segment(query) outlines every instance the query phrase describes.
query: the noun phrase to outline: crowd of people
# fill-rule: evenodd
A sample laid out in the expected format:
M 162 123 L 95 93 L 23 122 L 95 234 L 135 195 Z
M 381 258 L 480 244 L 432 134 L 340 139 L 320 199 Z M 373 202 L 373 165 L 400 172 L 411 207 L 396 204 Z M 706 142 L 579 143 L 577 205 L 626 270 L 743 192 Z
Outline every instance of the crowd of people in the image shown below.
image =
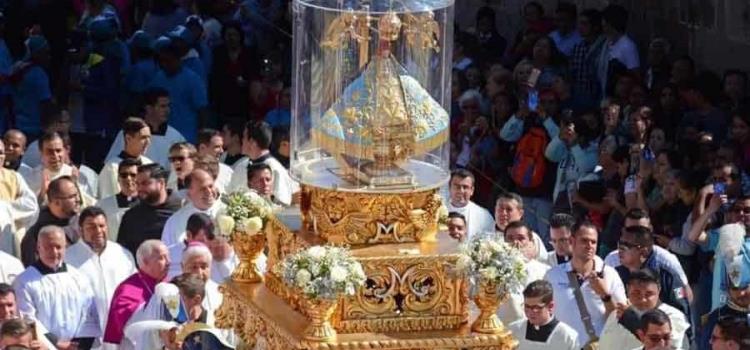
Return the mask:
M 211 325 L 222 298 L 217 286 L 229 277 L 239 261 L 228 241 L 214 232 L 214 217 L 224 209 L 221 194 L 250 189 L 280 208 L 299 204 L 299 186 L 289 175 L 291 20 L 288 0 L 156 0 L 148 1 L 9 1 L 0 17 L 0 131 L 0 322 L 0 348 L 23 346 L 32 349 L 181 349 L 173 330 L 138 327 L 153 320 Z M 493 8 L 478 8 L 474 26 L 455 26 L 451 117 L 451 175 L 447 191 L 448 233 L 459 242 L 491 233 L 518 247 L 527 261 L 525 289 L 510 295 L 497 313 L 525 349 L 614 349 L 750 349 L 750 191 L 750 116 L 747 74 L 741 70 L 701 71 L 692 58 L 672 51 L 668 40 L 656 36 L 642 49 L 627 35 L 628 12 L 618 5 L 586 10 L 562 1 L 550 16 L 533 0 L 523 7 L 523 25 L 513 39 L 499 35 Z M 202 332 L 200 341 L 229 349 L 238 341 L 230 329 Z M 168 307 L 175 298 L 181 301 L 176 311 Z
M 520 341 L 520 349 L 578 349 L 596 343 L 603 349 L 655 349 L 665 347 L 704 349 L 744 349 L 750 347 L 748 320 L 750 313 L 750 234 L 745 233 L 750 221 L 750 182 L 748 160 L 750 116 L 747 73 L 738 69 L 720 73 L 702 69 L 690 56 L 673 51 L 669 41 L 656 34 L 641 48 L 628 34 L 628 10 L 616 4 L 599 9 L 578 9 L 573 3 L 561 2 L 548 16 L 541 5 L 532 1 L 523 6 L 523 25 L 513 38 L 505 38 L 496 31 L 496 14 L 489 6 L 477 10 L 475 26 L 456 26 L 453 54 L 451 129 L 451 178 L 448 204 L 450 236 L 464 240 L 489 232 L 500 232 L 507 242 L 520 246 L 527 260 L 527 289 L 511 296 L 499 315 Z

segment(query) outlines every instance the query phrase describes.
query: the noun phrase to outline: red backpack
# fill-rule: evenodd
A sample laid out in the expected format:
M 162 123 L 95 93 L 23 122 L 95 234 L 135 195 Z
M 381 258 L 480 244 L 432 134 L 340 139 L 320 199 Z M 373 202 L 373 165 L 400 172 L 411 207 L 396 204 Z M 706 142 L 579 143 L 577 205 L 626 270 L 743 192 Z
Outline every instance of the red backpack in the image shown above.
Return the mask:
M 524 189 L 532 189 L 541 185 L 544 179 L 546 167 L 545 153 L 545 149 L 549 141 L 545 128 L 535 126 L 531 128 L 524 134 L 516 145 L 516 152 L 511 172 L 511 177 L 517 186 Z

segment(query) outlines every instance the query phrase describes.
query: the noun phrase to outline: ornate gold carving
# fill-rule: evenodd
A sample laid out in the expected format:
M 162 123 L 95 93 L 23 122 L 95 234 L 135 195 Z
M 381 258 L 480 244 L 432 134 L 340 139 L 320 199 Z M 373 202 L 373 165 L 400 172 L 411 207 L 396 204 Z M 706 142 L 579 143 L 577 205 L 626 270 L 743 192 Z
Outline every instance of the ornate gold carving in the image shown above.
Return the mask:
M 309 247 L 310 243 L 297 238 L 297 235 L 288 228 L 276 218 L 271 215 L 266 224 L 265 231 L 268 244 L 268 252 L 267 269 L 270 271 L 282 260 L 288 255 L 295 253 L 302 249 Z
M 507 301 L 507 295 L 501 295 L 498 291 L 497 284 L 493 283 L 481 282 L 477 289 L 477 293 L 474 299 L 475 303 L 480 310 L 480 314 L 472 325 L 472 330 L 479 333 L 492 334 L 497 334 L 502 333 L 505 329 L 502 322 L 497 315 L 497 310 L 501 303 Z
M 337 305 L 336 301 L 322 300 L 310 300 L 306 298 L 304 304 L 310 319 L 310 323 L 304 332 L 304 339 L 308 341 L 317 342 L 330 342 L 334 340 L 336 336 L 336 332 L 331 325 L 330 320 Z
M 256 263 L 257 260 L 263 252 L 265 246 L 266 238 L 264 234 L 250 235 L 236 231 L 231 235 L 232 244 L 240 261 L 239 265 L 235 269 L 231 277 L 234 281 L 252 283 L 258 283 L 263 281 L 263 277 Z
M 312 223 L 315 233 L 332 244 L 355 244 L 396 243 L 426 241 L 433 241 L 437 230 L 438 211 L 441 204 L 437 189 L 433 189 L 419 192 L 378 194 L 355 192 L 343 192 L 314 187 L 304 186 L 310 198 L 310 205 L 307 211 L 303 210 L 304 217 Z
M 280 320 L 277 315 L 293 313 L 291 309 L 284 310 L 272 294 L 264 292 L 265 286 L 261 284 L 239 284 L 231 282 L 222 289 L 224 296 L 224 302 L 217 314 L 217 325 L 223 328 L 227 326 L 229 314 L 237 318 L 232 321 L 236 333 L 244 342 L 244 346 L 239 349 L 257 349 L 288 350 L 342 350 L 375 349 L 391 350 L 422 349 L 428 350 L 443 349 L 511 350 L 516 348 L 517 344 L 508 330 L 497 334 L 479 334 L 471 333 L 464 327 L 457 331 L 426 332 L 415 334 L 406 330 L 399 330 L 398 333 L 379 335 L 368 333 L 339 335 L 330 343 L 309 342 L 303 339 L 302 331 L 309 323 L 302 323 L 292 316 Z

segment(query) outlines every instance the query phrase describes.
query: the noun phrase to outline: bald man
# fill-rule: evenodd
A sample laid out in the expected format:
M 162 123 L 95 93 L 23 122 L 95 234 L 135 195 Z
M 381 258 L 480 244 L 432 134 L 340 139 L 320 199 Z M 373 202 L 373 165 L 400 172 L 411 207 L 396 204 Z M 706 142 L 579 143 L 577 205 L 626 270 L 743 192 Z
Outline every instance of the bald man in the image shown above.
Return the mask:
M 168 247 L 184 241 L 187 238 L 185 233 L 189 217 L 195 213 L 205 213 L 214 220 L 217 215 L 225 206 L 218 198 L 218 192 L 215 186 L 213 177 L 206 171 L 202 169 L 194 169 L 185 179 L 187 190 L 187 198 L 190 202 L 179 210 L 168 219 L 163 229 L 161 239 Z

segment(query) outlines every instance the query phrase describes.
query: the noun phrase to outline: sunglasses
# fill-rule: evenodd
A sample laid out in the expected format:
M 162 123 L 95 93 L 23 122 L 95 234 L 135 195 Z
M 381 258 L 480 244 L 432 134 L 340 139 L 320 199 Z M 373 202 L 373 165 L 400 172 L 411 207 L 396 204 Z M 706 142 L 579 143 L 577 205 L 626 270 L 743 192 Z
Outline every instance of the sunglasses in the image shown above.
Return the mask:
M 136 177 L 136 173 L 120 173 L 118 174 L 119 178 L 134 178 Z
M 620 240 L 619 242 L 618 240 L 618 249 L 625 251 L 632 249 L 636 249 L 641 247 L 641 245 Z
M 736 213 L 746 214 L 746 215 L 750 214 L 750 207 L 737 207 L 732 209 L 733 212 Z
M 186 160 L 188 158 L 184 156 L 171 156 L 167 158 L 170 162 L 174 162 L 179 161 L 181 162 Z

